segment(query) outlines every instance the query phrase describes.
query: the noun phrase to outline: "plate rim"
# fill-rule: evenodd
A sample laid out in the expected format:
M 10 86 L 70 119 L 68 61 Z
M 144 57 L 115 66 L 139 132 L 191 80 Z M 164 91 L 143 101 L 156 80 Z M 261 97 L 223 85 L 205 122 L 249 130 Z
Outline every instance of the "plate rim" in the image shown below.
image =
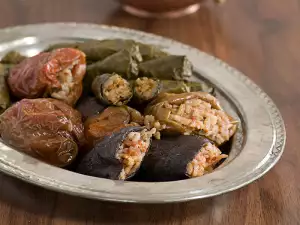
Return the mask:
M 113 198 L 102 196 L 95 194 L 88 194 L 83 190 L 75 189 L 71 187 L 68 188 L 66 184 L 58 185 L 53 181 L 42 180 L 41 177 L 28 177 L 19 168 L 15 168 L 10 164 L 6 164 L 4 160 L 0 160 L 0 170 L 8 174 L 23 180 L 45 188 L 74 195 L 85 197 L 112 201 L 144 203 L 156 203 L 177 202 L 214 196 L 238 189 L 250 183 L 264 175 L 266 173 L 276 164 L 283 154 L 286 140 L 286 131 L 282 117 L 278 109 L 270 97 L 257 85 L 249 78 L 241 72 L 219 59 L 200 50 L 177 41 L 157 35 L 131 29 L 106 25 L 100 25 L 89 23 L 42 23 L 22 25 L 0 29 L 0 35 L 4 33 L 8 33 L 22 29 L 44 26 L 55 26 L 80 27 L 86 27 L 94 29 L 100 29 L 113 30 L 119 32 L 127 32 L 149 37 L 174 44 L 189 51 L 197 53 L 211 60 L 216 64 L 226 70 L 241 82 L 245 83 L 260 99 L 266 103 L 267 112 L 268 112 L 274 128 L 276 137 L 275 140 L 270 157 L 266 162 L 253 173 L 250 174 L 250 178 L 233 187 L 222 190 L 215 191 L 214 193 L 202 195 L 196 194 L 178 198 L 157 200 L 145 199 L 132 200 L 128 197 L 122 198 Z

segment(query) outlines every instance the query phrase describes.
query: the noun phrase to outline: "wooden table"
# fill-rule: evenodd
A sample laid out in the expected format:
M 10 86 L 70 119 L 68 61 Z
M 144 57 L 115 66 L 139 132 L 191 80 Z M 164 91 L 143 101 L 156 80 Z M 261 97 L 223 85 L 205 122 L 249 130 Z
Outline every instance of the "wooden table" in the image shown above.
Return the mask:
M 237 191 L 213 198 L 177 204 L 159 205 L 143 205 L 117 204 L 88 200 L 56 193 L 24 183 L 16 179 L 1 174 L 0 187 L 0 225 L 47 224 L 59 225 L 104 224 L 129 224 L 216 225 L 258 225 L 262 224 L 277 225 L 295 225 L 300 224 L 300 181 L 299 169 L 300 153 L 297 141 L 300 137 L 300 87 L 299 75 L 300 67 L 300 4 L 299 0 L 276 1 L 272 0 L 230 0 L 222 7 L 217 7 L 209 3 L 201 8 L 196 14 L 175 20 L 151 20 L 139 19 L 120 11 L 117 4 L 110 0 L 53 0 L 49 1 L 35 0 L 0 0 L 0 27 L 31 23 L 71 21 L 109 24 L 146 31 L 169 37 L 196 47 L 220 58 L 242 71 L 254 80 L 274 99 L 281 111 L 285 120 L 288 134 L 288 139 L 285 152 L 279 163 L 267 175 L 255 182 Z

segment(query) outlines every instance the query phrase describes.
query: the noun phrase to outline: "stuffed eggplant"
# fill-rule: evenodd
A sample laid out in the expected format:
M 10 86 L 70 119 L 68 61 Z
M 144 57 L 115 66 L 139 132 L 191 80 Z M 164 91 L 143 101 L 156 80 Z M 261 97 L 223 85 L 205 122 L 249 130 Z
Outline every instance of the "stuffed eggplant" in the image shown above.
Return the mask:
M 167 137 L 162 140 L 153 140 L 151 146 L 142 163 L 139 176 L 149 181 L 172 181 L 190 178 L 199 177 L 212 171 L 217 163 L 218 163 L 223 159 L 227 157 L 227 155 L 223 154 L 217 147 L 206 138 L 199 136 L 182 136 L 171 137 Z
M 151 144 L 151 138 L 155 130 L 149 131 L 141 127 L 128 127 L 122 129 L 118 132 L 113 133 L 111 136 L 105 137 L 102 141 L 98 142 L 92 150 L 87 154 L 85 156 L 79 164 L 76 171 L 86 175 L 117 180 L 126 180 L 134 175 L 139 168 L 143 159 Z
M 96 142 L 102 139 L 106 136 L 108 136 L 115 132 L 116 132 L 125 127 L 130 126 L 136 126 L 143 125 L 144 117 L 136 110 L 127 106 L 120 107 L 109 107 L 104 110 L 101 114 L 91 117 L 86 120 L 84 124 L 85 132 L 85 136 L 87 141 L 88 147 L 94 146 L 95 142 Z
M 81 113 L 83 121 L 84 121 L 88 118 L 96 115 L 102 112 L 106 107 L 106 105 L 100 103 L 95 97 L 89 96 L 82 96 L 79 100 L 76 106 L 76 109 Z
M 11 51 L 9 52 L 1 59 L 0 63 L 7 64 L 18 64 L 25 59 L 26 59 L 26 56 L 21 55 L 19 52 L 15 51 Z
M 113 73 L 114 74 L 104 74 L 96 77 L 93 82 L 92 85 L 92 90 L 95 96 L 103 103 L 109 105 L 114 105 L 119 106 L 127 104 L 129 102 L 133 95 L 132 87 L 130 83 L 126 80 L 117 74 Z
M 188 93 L 176 94 L 163 93 L 153 100 L 146 110 L 145 124 L 149 127 L 154 126 L 157 120 L 163 127 L 158 130 L 163 130 L 167 132 L 189 135 L 189 134 L 202 135 L 213 141 L 218 145 L 220 145 L 229 140 L 231 136 L 235 133 L 237 127 L 236 122 L 233 118 L 223 111 L 217 99 L 213 96 L 207 93 L 201 92 L 192 92 Z
M 65 103 L 54 99 L 24 99 L 9 107 L 0 117 L 0 134 L 2 139 L 5 143 L 9 144 L 30 155 L 40 159 L 50 164 L 58 166 L 65 166 L 71 163 L 77 155 L 79 147 L 84 144 L 84 128 L 81 119 L 80 113 Z
M 41 53 L 35 56 L 26 59 L 11 69 L 8 79 L 8 83 L 13 95 L 19 98 L 36 98 L 48 96 L 61 100 L 70 105 L 74 105 L 82 94 L 82 82 L 85 72 L 86 66 L 84 53 L 78 50 L 69 48 L 55 50 L 49 53 Z
M 6 81 L 8 71 L 6 69 L 1 63 L 0 65 L 0 113 L 1 113 L 10 106 L 11 103 L 9 91 Z
M 151 77 L 156 78 L 162 80 L 185 80 L 191 76 L 192 74 L 192 65 L 190 61 L 188 60 L 186 56 L 182 56 L 170 55 L 171 56 L 166 56 L 156 59 L 144 62 L 140 64 L 139 65 L 139 76 Z

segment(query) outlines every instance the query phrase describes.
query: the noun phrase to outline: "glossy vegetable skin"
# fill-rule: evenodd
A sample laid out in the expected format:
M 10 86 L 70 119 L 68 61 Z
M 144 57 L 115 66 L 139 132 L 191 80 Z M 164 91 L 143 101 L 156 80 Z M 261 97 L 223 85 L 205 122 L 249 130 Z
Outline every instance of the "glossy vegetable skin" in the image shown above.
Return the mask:
M 199 151 L 209 140 L 205 138 L 197 136 L 189 136 L 179 135 L 181 136 L 170 137 L 166 137 L 161 140 L 153 140 L 150 148 L 148 152 L 145 157 L 140 169 L 139 176 L 143 178 L 148 181 L 173 181 L 178 180 L 187 179 L 188 177 L 186 173 L 187 169 L 187 164 L 192 161 Z
M 106 178 L 114 180 L 119 180 L 120 174 L 123 168 L 123 164 L 116 156 L 119 150 L 120 146 L 130 132 L 138 132 L 144 129 L 141 127 L 129 127 L 121 129 L 117 132 L 115 132 L 111 135 L 106 137 L 102 140 L 98 142 L 90 152 L 86 154 L 79 164 L 76 171 L 82 174 L 103 178 Z M 127 179 L 134 175 L 135 174 L 131 174 Z
M 0 113 L 1 113 L 10 106 L 11 103 L 9 91 L 6 81 L 7 73 L 8 72 L 5 67 L 1 64 L 0 65 Z
M 0 133 L 3 141 L 30 155 L 38 158 L 50 164 L 58 166 L 65 166 L 71 163 L 77 155 L 79 146 L 84 145 L 84 137 L 83 126 L 80 113 L 61 101 L 53 99 L 23 99 L 12 106 L 3 113 L 0 117 Z
M 74 105 L 81 95 L 82 91 L 82 81 L 86 70 L 85 57 L 84 53 L 75 49 L 67 48 L 55 50 L 49 53 L 41 53 L 35 56 L 26 59 L 11 69 L 8 79 L 8 83 L 13 95 L 19 98 L 35 98 L 49 96 L 59 99 L 71 105 Z
M 143 116 L 136 110 L 127 106 L 115 107 L 112 106 L 107 108 L 100 114 L 90 118 L 86 120 L 84 124 L 85 130 L 85 136 L 89 147 L 90 146 L 94 146 L 95 142 L 101 140 L 105 137 L 110 135 L 115 132 L 116 132 L 125 127 L 135 125 L 142 125 L 144 120 Z
M 96 98 L 97 97 L 87 96 L 82 96 L 79 100 L 76 106 L 76 109 L 80 112 L 82 116 L 82 120 L 84 121 L 88 118 L 96 115 L 102 112 L 106 107 L 105 105 L 100 103 Z
M 162 80 L 185 80 L 191 76 L 192 74 L 192 65 L 190 61 L 188 60 L 186 56 L 182 56 L 170 55 L 171 56 L 167 56 L 152 60 L 144 62 L 140 64 L 139 65 L 139 76 L 151 77 L 156 78 Z
M 27 58 L 19 53 L 20 52 L 15 51 L 11 51 L 9 52 L 1 59 L 0 63 L 7 64 L 18 64 L 25 59 Z

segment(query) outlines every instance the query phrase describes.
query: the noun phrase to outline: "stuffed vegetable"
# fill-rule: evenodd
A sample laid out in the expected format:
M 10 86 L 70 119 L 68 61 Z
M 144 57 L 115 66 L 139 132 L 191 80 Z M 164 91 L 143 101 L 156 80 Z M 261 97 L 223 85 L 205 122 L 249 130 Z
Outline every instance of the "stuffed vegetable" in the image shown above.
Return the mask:
M 21 55 L 19 52 L 15 51 L 11 51 L 9 52 L 1 59 L 0 63 L 5 64 L 18 64 L 25 59 L 26 59 L 26 56 Z
M 143 159 L 151 144 L 151 138 L 155 130 L 149 131 L 141 127 L 126 127 L 117 132 L 116 132 L 100 141 L 94 147 L 82 160 L 77 167 L 77 172 L 87 175 L 92 176 L 117 180 L 126 180 L 134 175 L 139 168 Z
M 143 125 L 144 118 L 141 113 L 134 109 L 127 106 L 115 107 L 112 106 L 105 109 L 101 114 L 88 118 L 84 124 L 85 130 L 85 135 L 88 145 L 89 146 L 93 146 L 95 142 L 96 142 L 102 139 L 106 136 L 108 136 L 115 132 L 116 132 L 125 127 L 130 126 L 136 126 Z
M 144 62 L 140 64 L 139 65 L 139 76 L 151 77 L 156 78 L 162 80 L 185 80 L 191 76 L 192 74 L 192 65 L 190 61 L 188 60 L 186 56 L 182 56 L 170 55 L 171 56 L 166 56 L 156 59 Z
M 106 105 L 100 103 L 96 98 L 97 97 L 87 96 L 82 96 L 79 100 L 76 106 L 76 109 L 80 112 L 82 116 L 82 120 L 84 121 L 88 118 L 96 115 L 102 112 L 106 107 Z
M 84 137 L 83 126 L 80 113 L 61 101 L 54 99 L 24 99 L 9 107 L 0 117 L 0 134 L 3 141 L 30 155 L 38 158 L 50 164 L 58 166 L 65 166 L 71 163 L 77 155 L 79 147 L 85 142 Z
M 11 103 L 9 91 L 6 81 L 7 74 L 8 72 L 6 68 L 1 64 L 0 65 L 0 113 L 1 113 L 10 106 Z
M 123 105 L 127 104 L 129 102 L 133 95 L 132 87 L 130 83 L 119 75 L 115 73 L 111 74 L 104 74 L 96 77 L 93 81 L 92 86 L 92 90 L 94 94 L 103 104 L 120 106 Z
M 8 83 L 13 95 L 19 98 L 35 98 L 49 96 L 63 101 L 71 105 L 75 104 L 81 95 L 82 91 L 82 82 L 85 72 L 86 66 L 84 53 L 75 49 L 67 48 L 55 50 L 49 53 L 41 53 L 35 56 L 26 59 L 11 69 L 8 79 Z
M 190 134 L 203 135 L 213 141 L 218 145 L 220 145 L 229 140 L 236 130 L 236 121 L 225 112 L 221 108 L 217 99 L 208 93 L 200 92 L 189 92 L 191 93 L 174 94 L 164 93 L 159 96 L 147 107 L 146 112 L 145 122 L 149 127 L 154 126 L 156 120 L 166 127 L 161 129 L 162 130 L 173 133 L 178 133 L 188 135 Z
M 217 163 L 218 163 L 223 159 L 227 157 L 227 155 L 223 154 L 217 147 L 206 138 L 199 136 L 182 136 L 166 137 L 162 140 L 153 140 L 151 146 L 142 163 L 139 176 L 142 176 L 149 181 L 172 181 L 190 178 L 199 177 L 212 171 Z
M 161 86 L 161 81 L 158 80 L 145 77 L 140 77 L 142 78 L 139 78 L 133 82 L 133 89 L 134 101 L 138 103 L 148 102 L 155 98 L 160 92 L 161 90 L 162 84 Z
M 129 49 L 131 46 L 136 45 L 138 46 L 142 57 L 143 61 L 146 61 L 159 58 L 161 57 L 168 56 L 168 53 L 165 52 L 161 50 L 157 47 L 153 45 L 137 42 L 133 40 L 127 39 L 108 39 L 104 40 L 101 40 L 99 45 L 105 46 L 106 48 L 115 49 Z

